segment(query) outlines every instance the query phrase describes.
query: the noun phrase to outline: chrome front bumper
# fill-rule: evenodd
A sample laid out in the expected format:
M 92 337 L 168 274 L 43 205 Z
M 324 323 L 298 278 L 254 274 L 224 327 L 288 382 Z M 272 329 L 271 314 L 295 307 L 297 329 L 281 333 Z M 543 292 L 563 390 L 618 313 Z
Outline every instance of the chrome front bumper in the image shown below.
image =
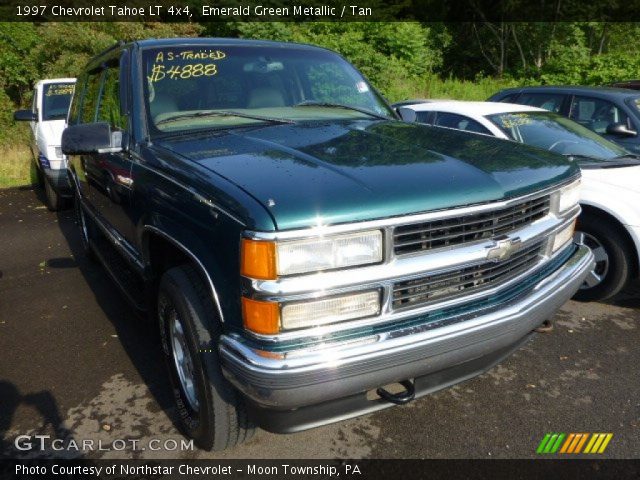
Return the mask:
M 301 349 L 280 353 L 254 349 L 239 336 L 223 335 L 219 344 L 224 376 L 257 406 L 273 410 L 291 410 L 306 406 L 328 402 L 394 382 L 420 377 L 471 361 L 517 344 L 572 297 L 593 265 L 593 255 L 587 247 L 580 244 L 566 262 L 515 299 L 485 313 L 480 313 L 468 319 L 436 328 L 427 323 L 386 332 L 333 345 L 328 342 L 323 348 Z

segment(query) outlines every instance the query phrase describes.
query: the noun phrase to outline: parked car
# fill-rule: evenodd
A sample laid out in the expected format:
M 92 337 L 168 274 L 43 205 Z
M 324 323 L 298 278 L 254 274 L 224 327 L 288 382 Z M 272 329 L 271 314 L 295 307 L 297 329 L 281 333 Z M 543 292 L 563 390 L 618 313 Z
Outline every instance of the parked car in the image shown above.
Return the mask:
M 583 175 L 580 202 L 583 209 L 578 221 L 577 230 L 584 235 L 584 243 L 593 250 L 596 260 L 595 268 L 591 271 L 574 298 L 585 301 L 603 300 L 613 296 L 621 290 L 630 279 L 638 277 L 640 250 L 640 160 L 619 146 L 566 118 L 539 108 L 505 103 L 450 101 L 446 102 L 403 105 L 415 112 L 418 121 L 427 124 L 474 132 L 520 142 L 564 155 L 574 159 L 581 165 Z
M 31 151 L 40 186 L 44 188 L 45 192 L 46 204 L 50 210 L 59 210 L 67 204 L 66 200 L 72 197 L 72 190 L 67 176 L 66 159 L 61 150 L 61 136 L 66 124 L 66 119 L 76 80 L 72 78 L 58 78 L 38 81 L 34 86 L 32 106 L 30 110 L 22 110 L 15 112 L 14 119 L 18 121 L 29 121 L 31 130 Z
M 606 86 L 612 87 L 629 89 L 636 90 L 640 90 L 640 80 L 636 79 L 634 80 L 629 80 L 614 82 Z
M 135 306 L 157 318 L 180 426 L 200 447 L 222 449 L 245 440 L 255 425 L 277 432 L 293 432 L 400 404 L 484 372 L 519 346 L 579 288 L 594 262 L 590 249 L 573 241 L 574 221 L 578 214 L 579 167 L 562 157 L 515 143 L 402 123 L 356 68 L 332 51 L 306 45 L 231 39 L 168 39 L 140 41 L 117 46 L 92 59 L 80 76 L 62 142 L 75 188 L 77 218 L 83 244 L 103 265 Z
M 629 89 L 602 87 L 592 87 L 570 86 L 564 87 L 542 86 L 538 87 L 515 88 L 503 90 L 489 98 L 487 101 L 513 103 L 538 107 L 557 113 L 569 118 L 600 135 L 635 153 L 640 153 L 640 138 L 638 134 L 640 130 L 640 93 Z

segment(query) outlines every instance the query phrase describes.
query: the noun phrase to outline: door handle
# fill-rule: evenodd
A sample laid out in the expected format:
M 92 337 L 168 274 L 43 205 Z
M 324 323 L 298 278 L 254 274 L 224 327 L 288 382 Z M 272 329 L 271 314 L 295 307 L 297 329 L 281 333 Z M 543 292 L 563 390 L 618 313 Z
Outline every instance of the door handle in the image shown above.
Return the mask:
M 134 182 L 132 178 L 127 176 L 120 175 L 118 174 L 115 179 L 116 179 L 116 183 L 126 187 L 131 188 Z

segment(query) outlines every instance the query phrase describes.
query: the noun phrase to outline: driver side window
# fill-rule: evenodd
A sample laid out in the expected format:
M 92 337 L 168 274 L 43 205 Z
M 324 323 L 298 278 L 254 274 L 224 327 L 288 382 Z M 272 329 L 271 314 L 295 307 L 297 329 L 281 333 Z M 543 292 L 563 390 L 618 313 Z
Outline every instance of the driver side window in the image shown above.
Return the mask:
M 117 65 L 113 66 L 109 66 L 104 72 L 100 98 L 98 103 L 97 118 L 97 122 L 105 122 L 111 125 L 112 130 L 125 130 L 127 125 L 127 117 L 123 115 L 120 109 L 120 85 L 119 76 L 120 72 Z
M 86 89 L 83 96 L 80 115 L 79 123 L 94 123 L 96 120 L 96 111 L 100 92 L 100 88 L 103 71 L 98 71 L 96 72 L 92 72 L 88 77 Z

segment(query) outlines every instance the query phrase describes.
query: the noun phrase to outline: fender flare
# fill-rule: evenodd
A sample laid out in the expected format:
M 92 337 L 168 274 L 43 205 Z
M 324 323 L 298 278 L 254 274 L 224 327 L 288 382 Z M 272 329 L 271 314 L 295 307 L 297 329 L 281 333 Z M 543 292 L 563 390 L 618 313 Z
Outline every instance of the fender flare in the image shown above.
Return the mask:
M 193 262 L 206 280 L 213 300 L 221 322 L 225 322 L 224 317 L 219 299 L 219 296 L 214 284 L 213 280 L 201 260 L 186 246 L 174 237 L 163 230 L 155 226 L 147 224 L 143 228 L 143 233 L 150 232 L 159 236 L 166 240 L 187 255 Z M 145 251 L 145 257 L 148 257 L 148 253 Z M 145 258 L 145 264 L 148 258 Z

